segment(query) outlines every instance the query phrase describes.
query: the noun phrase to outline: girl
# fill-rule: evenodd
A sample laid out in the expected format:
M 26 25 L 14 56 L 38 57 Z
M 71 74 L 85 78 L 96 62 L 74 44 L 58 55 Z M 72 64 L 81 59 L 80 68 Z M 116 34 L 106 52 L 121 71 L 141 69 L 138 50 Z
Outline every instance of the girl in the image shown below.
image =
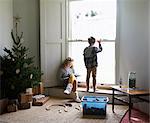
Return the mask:
M 69 57 L 65 59 L 60 70 L 60 79 L 63 83 L 65 91 L 64 89 L 64 93 L 66 94 L 70 94 L 72 91 L 74 96 L 73 99 L 77 102 L 81 102 L 81 101 L 78 95 L 78 92 L 76 91 L 77 87 L 77 81 L 75 73 L 73 66 L 73 62 L 74 60 L 70 57 Z

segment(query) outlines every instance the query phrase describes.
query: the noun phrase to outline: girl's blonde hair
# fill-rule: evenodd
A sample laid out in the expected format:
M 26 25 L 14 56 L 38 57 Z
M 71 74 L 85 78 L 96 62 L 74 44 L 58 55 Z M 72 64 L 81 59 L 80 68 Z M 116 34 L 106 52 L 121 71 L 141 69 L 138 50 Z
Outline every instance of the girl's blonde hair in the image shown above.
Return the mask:
M 62 65 L 62 67 L 65 67 L 66 66 L 70 63 L 74 61 L 71 57 L 67 57 L 64 61 Z

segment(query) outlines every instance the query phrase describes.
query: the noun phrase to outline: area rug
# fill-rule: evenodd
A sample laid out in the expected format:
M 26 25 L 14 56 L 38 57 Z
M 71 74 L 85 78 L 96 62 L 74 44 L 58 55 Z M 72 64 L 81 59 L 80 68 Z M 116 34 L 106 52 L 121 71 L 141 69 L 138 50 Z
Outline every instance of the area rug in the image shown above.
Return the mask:
M 81 103 L 72 102 L 69 100 L 63 99 L 53 98 L 49 97 L 51 98 L 42 106 L 33 106 L 29 109 L 23 110 L 19 110 L 16 112 L 8 113 L 1 115 L 0 116 L 0 123 L 119 123 L 121 119 L 124 115 L 128 108 L 127 106 L 115 105 L 115 113 L 112 112 L 112 105 L 108 104 L 107 107 L 107 113 L 106 118 L 102 119 L 98 119 L 90 118 L 91 117 L 84 118 L 83 115 L 82 108 L 79 108 L 82 106 Z M 71 103 L 71 105 L 67 105 L 67 109 L 62 105 L 65 104 L 67 103 Z M 45 109 L 49 108 L 48 109 L 48 110 Z
M 131 112 L 131 117 L 129 122 L 129 113 L 128 109 L 127 111 L 121 120 L 120 123 L 149 123 L 149 116 L 143 113 L 138 110 L 134 109 L 132 109 Z

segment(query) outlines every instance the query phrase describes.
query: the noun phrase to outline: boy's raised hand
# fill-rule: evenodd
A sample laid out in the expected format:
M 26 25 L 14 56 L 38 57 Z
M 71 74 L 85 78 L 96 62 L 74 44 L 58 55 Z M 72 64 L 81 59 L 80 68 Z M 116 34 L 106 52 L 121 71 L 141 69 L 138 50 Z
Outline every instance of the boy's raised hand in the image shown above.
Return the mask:
M 96 41 L 100 44 L 102 40 L 102 39 Z

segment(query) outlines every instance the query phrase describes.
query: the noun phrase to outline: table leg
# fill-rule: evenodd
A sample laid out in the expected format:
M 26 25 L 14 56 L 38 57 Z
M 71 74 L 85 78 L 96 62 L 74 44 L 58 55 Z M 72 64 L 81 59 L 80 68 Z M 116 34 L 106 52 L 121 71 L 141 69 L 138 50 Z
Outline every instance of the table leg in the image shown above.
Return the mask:
M 114 89 L 112 89 L 112 110 L 114 114 Z
M 132 105 L 133 105 L 132 102 L 130 94 L 129 97 L 129 121 L 131 117 L 131 113 Z

